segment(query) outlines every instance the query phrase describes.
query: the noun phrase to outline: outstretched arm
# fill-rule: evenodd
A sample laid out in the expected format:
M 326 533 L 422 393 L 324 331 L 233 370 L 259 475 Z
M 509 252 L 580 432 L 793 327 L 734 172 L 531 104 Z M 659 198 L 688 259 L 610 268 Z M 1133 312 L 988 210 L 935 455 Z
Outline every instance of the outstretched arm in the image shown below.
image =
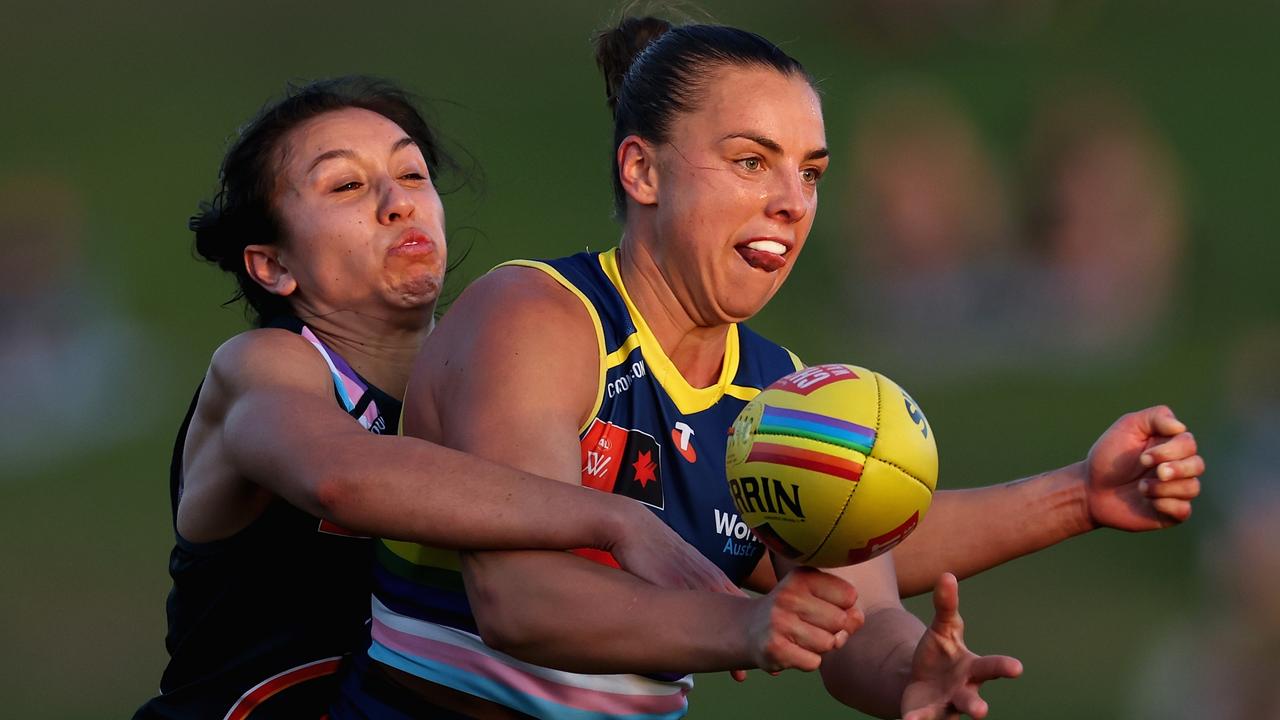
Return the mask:
M 857 584 L 860 590 L 858 603 L 866 618 L 863 628 L 840 648 L 823 657 L 821 669 L 824 684 L 834 698 L 857 709 L 881 717 L 903 717 L 907 720 L 941 720 L 962 712 L 978 718 L 986 715 L 987 706 L 977 692 L 983 682 L 1003 677 L 1017 677 L 1021 672 L 1021 662 L 1006 656 L 977 656 L 964 645 L 963 623 L 958 613 L 958 587 L 954 575 L 943 575 L 934 592 L 935 618 L 927 628 L 900 605 L 891 555 L 883 555 L 859 565 L 834 569 L 827 572 Z M 782 561 L 777 569 L 789 574 L 798 571 Z
M 910 596 L 926 592 L 944 571 L 963 578 L 1102 526 L 1133 532 L 1165 528 L 1185 521 L 1191 514 L 1191 502 L 1199 493 L 1204 464 L 1194 438 L 1167 407 L 1159 406 L 1122 416 L 1097 440 L 1084 461 L 1033 477 L 986 488 L 937 492 L 925 521 L 893 551 L 901 595 Z

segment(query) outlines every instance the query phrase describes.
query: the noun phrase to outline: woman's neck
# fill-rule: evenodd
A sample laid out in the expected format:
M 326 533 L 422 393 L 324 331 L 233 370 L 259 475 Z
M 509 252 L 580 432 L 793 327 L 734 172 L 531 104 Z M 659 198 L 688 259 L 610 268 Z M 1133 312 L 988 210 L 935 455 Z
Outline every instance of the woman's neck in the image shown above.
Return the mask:
M 434 327 L 433 307 L 425 311 L 426 322 L 398 323 L 349 311 L 308 316 L 304 311 L 299 314 L 300 319 L 329 347 L 340 355 L 366 380 L 397 399 L 403 399 L 412 364 L 427 336 Z
M 628 294 L 666 355 L 692 387 L 703 388 L 716 384 L 722 371 L 729 325 L 722 323 L 711 325 L 702 324 L 680 301 L 643 243 L 624 237 L 623 247 L 618 252 L 619 271 Z

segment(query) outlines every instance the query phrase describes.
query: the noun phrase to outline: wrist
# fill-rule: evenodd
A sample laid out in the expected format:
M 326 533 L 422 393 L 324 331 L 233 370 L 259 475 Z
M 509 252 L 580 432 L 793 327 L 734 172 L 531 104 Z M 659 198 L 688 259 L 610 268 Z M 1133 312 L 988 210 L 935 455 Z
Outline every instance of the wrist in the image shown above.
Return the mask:
M 589 489 L 603 500 L 600 511 L 592 514 L 596 520 L 592 528 L 592 540 L 590 547 L 610 552 L 624 543 L 627 536 L 636 527 L 635 511 L 638 504 L 622 496 Z
M 1079 535 L 1101 527 L 1094 517 L 1089 505 L 1089 475 L 1086 461 L 1080 461 L 1059 470 L 1062 480 L 1062 502 L 1065 509 L 1065 530 L 1069 536 Z

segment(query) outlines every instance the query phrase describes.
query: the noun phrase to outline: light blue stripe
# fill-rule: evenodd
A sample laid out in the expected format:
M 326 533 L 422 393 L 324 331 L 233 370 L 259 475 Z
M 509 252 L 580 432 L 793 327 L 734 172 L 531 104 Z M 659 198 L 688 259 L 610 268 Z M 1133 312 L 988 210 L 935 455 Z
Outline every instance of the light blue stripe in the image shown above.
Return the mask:
M 813 422 L 791 418 L 766 416 L 762 421 L 761 427 L 773 427 L 792 428 L 806 430 L 817 434 L 846 439 L 850 441 L 870 445 L 875 439 L 874 433 L 866 433 L 848 430 L 836 427 L 829 424 Z
M 874 433 L 873 429 L 859 424 L 822 414 L 779 407 L 767 407 L 765 411 L 765 418 L 780 417 L 821 423 L 848 430 Z
M 373 659 L 420 678 L 486 699 L 535 717 L 549 720 L 677 720 L 687 714 L 687 699 L 684 709 L 667 714 L 639 714 L 615 715 L 574 708 L 525 694 L 487 677 L 462 670 L 449 665 L 403 654 L 374 640 L 368 652 Z
M 345 389 L 345 385 L 341 376 L 335 371 L 331 369 L 331 375 L 334 381 L 335 387 L 344 406 L 348 413 L 355 408 L 355 404 L 350 398 Z

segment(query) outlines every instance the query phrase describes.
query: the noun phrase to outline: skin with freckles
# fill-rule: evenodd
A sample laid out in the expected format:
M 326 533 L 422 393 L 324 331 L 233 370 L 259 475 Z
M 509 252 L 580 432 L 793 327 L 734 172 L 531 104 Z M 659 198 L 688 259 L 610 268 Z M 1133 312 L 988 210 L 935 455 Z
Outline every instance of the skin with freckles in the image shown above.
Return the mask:
M 700 112 L 678 115 L 671 130 L 672 141 L 654 145 L 634 135 L 622 141 L 618 151 L 620 168 L 637 201 L 653 210 L 642 233 L 629 227 L 623 245 L 625 280 L 638 269 L 624 258 L 630 251 L 648 255 L 646 271 L 656 270 L 672 295 L 687 323 L 702 327 L 722 326 L 751 318 L 771 299 L 789 275 L 813 224 L 818 198 L 818 182 L 828 165 L 825 133 L 819 99 L 805 78 L 765 69 L 715 70 Z M 786 247 L 775 268 L 754 266 L 741 252 L 749 242 L 767 238 Z M 746 102 L 761 95 L 779 98 L 778 102 Z
M 275 258 L 286 273 L 277 279 L 279 292 L 290 297 L 301 316 L 326 316 L 346 312 L 388 319 L 402 313 L 405 321 L 420 321 L 423 313 L 433 310 L 443 279 L 446 260 L 443 208 L 421 152 L 394 122 L 368 110 L 350 108 L 322 115 L 295 128 L 286 139 L 275 200 L 285 239 Z

